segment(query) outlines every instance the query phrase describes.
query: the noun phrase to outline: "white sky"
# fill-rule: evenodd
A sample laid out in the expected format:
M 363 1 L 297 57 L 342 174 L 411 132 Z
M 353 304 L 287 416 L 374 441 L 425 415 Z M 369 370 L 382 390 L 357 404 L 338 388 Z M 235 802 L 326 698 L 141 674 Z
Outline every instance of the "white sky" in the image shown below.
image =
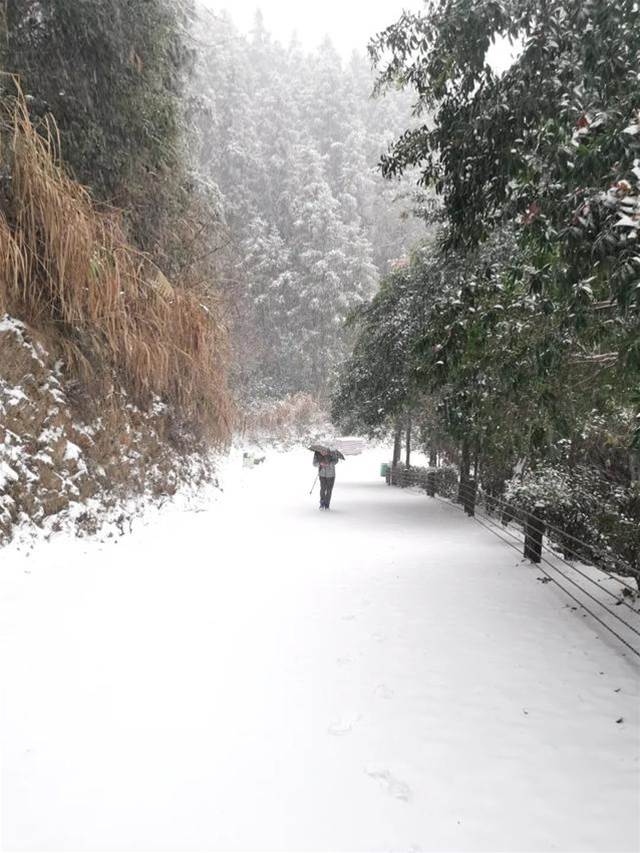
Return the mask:
M 346 59 L 354 49 L 364 53 L 370 38 L 397 20 L 403 10 L 418 11 L 424 8 L 423 0 L 319 0 L 221 0 L 201 0 L 215 11 L 226 10 L 241 31 L 246 32 L 252 28 L 255 13 L 258 8 L 262 11 L 266 28 L 277 41 L 287 45 L 294 31 L 304 48 L 311 49 L 319 45 L 328 34 L 335 46 Z M 513 47 L 503 40 L 489 48 L 488 60 L 497 73 L 507 69 L 522 46 Z
M 238 27 L 243 31 L 251 29 L 256 9 L 260 8 L 263 13 L 266 28 L 279 42 L 288 43 L 294 30 L 305 48 L 314 48 L 328 34 L 336 48 L 346 57 L 355 49 L 364 52 L 370 37 L 396 21 L 404 9 L 415 11 L 423 7 L 423 0 L 319 0 L 228 0 L 204 0 L 214 10 L 226 9 Z

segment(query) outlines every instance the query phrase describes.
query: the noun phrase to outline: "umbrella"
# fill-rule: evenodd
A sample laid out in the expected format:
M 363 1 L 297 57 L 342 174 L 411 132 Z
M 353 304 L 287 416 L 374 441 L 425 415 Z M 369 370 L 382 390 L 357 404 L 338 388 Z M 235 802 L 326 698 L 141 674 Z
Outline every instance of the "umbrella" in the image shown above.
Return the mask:
M 308 449 L 313 452 L 317 452 L 324 456 L 327 456 L 333 453 L 336 454 L 339 459 L 345 460 L 345 458 L 341 451 L 335 448 L 330 448 L 326 446 L 318 444 L 312 444 Z
M 323 455 L 329 455 L 331 451 L 328 447 L 320 444 L 313 444 L 307 449 L 313 452 L 317 452 Z

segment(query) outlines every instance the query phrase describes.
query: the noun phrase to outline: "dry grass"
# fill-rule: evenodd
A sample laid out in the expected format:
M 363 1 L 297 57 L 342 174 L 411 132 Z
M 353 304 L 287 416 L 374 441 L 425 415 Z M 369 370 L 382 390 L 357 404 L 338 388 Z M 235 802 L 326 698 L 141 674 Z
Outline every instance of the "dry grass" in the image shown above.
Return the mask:
M 70 374 L 90 386 L 104 388 L 117 382 L 146 406 L 156 395 L 172 407 L 180 418 L 205 433 L 208 439 L 218 444 L 228 441 L 231 414 L 227 383 L 227 332 L 220 319 L 222 312 L 215 296 L 169 283 L 157 267 L 127 241 L 119 212 L 98 209 L 87 191 L 68 176 L 60 159 L 57 132 L 53 121 L 37 132 L 30 120 L 25 100 L 20 94 L 4 108 L 0 158 L 11 174 L 4 201 L 5 214 L 0 214 L 0 312 L 10 311 L 56 343 Z

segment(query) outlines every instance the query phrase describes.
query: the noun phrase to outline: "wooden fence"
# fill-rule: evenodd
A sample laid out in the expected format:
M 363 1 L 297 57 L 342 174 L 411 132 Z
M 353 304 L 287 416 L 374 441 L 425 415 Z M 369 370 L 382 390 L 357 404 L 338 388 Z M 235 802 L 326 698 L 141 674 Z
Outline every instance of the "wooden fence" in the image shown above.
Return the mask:
M 411 468 L 387 465 L 383 468 L 387 484 L 402 487 L 421 487 L 430 497 L 451 501 L 480 524 L 540 568 L 546 580 L 552 581 L 562 589 L 566 595 L 604 627 L 635 655 L 640 657 L 638 645 L 640 612 L 637 605 L 640 576 L 637 569 L 616 560 L 616 566 L 610 566 L 611 554 L 602 559 L 603 552 L 543 519 L 544 507 L 535 505 L 525 508 L 516 506 L 501 496 L 485 493 L 471 476 L 461 482 L 455 469 Z M 602 587 L 599 580 L 589 575 L 580 567 L 580 563 L 591 555 L 591 564 L 615 583 L 618 590 Z M 611 596 L 615 601 L 614 610 L 599 596 Z M 625 620 L 621 613 L 632 611 L 632 621 Z M 508 529 L 515 524 L 521 531 L 519 536 Z M 619 633 L 620 625 L 624 626 L 626 637 Z M 563 569 L 563 565 L 572 571 L 569 575 Z M 598 596 L 594 595 L 593 587 L 598 587 Z M 587 588 L 582 581 L 592 585 Z
M 470 477 L 460 484 L 458 474 L 452 474 L 453 468 L 449 467 L 448 476 L 443 477 L 444 469 L 397 466 L 388 465 L 386 469 L 386 484 L 403 488 L 416 487 L 423 489 L 429 497 L 443 497 L 454 501 L 469 517 L 474 517 L 481 507 L 493 519 L 497 516 L 501 525 L 506 527 L 511 523 L 518 525 L 524 534 L 523 555 L 534 563 L 541 563 L 544 535 L 562 549 L 565 555 L 589 560 L 600 566 L 597 555 L 593 553 L 593 547 L 576 539 L 568 533 L 544 522 L 542 508 L 535 506 L 525 509 L 511 504 L 502 497 L 492 496 L 482 491 L 474 478 Z M 620 564 L 621 573 L 638 578 L 638 573 L 626 565 Z M 571 543 L 571 539 L 583 546 L 581 550 Z

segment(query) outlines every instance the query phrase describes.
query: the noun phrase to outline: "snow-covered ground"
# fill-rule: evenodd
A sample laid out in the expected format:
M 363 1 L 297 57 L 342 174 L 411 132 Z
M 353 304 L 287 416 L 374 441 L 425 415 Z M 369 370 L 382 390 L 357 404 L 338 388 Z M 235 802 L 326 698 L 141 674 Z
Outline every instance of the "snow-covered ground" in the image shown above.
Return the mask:
M 314 473 L 309 453 L 267 454 L 267 462 L 249 471 L 236 453 L 225 475 L 225 494 L 207 493 L 198 508 L 175 504 L 153 514 L 118 541 L 75 541 L 61 537 L 28 553 L 13 547 L 0 552 L 0 662 L 2 681 L 2 840 L 7 850 L 345 850 L 619 851 L 639 848 L 639 670 L 632 656 L 576 611 L 553 585 L 538 582 L 539 571 L 457 509 L 416 494 L 386 487 L 378 472 L 382 455 L 371 451 L 340 464 L 332 511 L 321 514 L 309 492 Z

